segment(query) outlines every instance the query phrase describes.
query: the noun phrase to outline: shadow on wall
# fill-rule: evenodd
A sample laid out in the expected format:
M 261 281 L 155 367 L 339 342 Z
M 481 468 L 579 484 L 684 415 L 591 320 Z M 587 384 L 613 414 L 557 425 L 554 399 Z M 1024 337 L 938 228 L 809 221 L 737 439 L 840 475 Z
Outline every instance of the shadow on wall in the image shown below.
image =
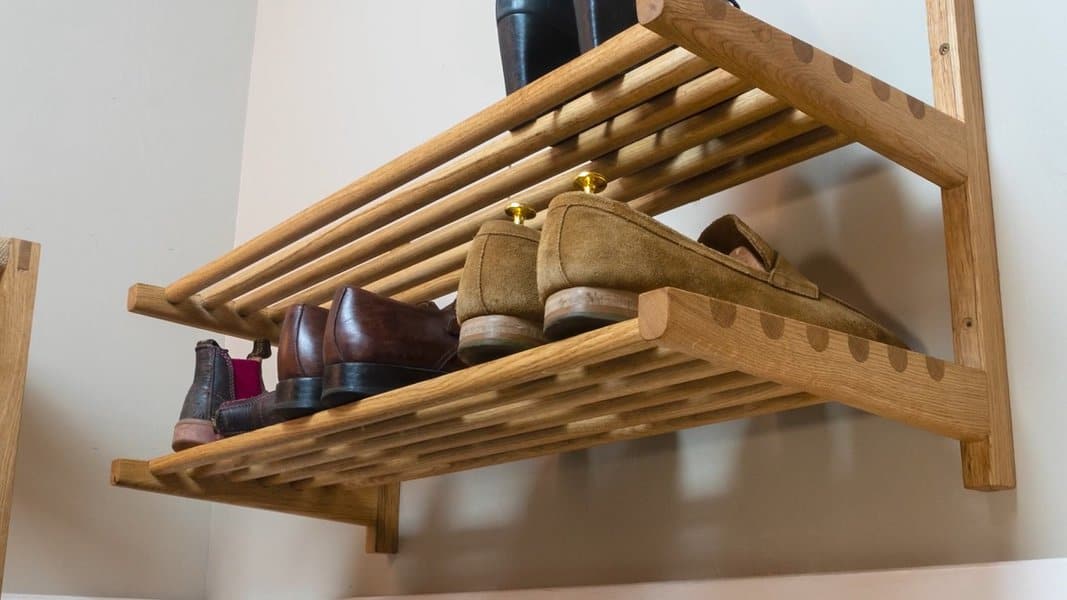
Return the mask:
M 393 579 L 392 594 L 585 585 L 906 567 L 991 561 L 1011 557 L 1014 548 L 1015 492 L 985 494 L 962 489 L 958 443 L 834 404 L 779 414 L 406 484 L 403 497 L 401 553 L 391 558 L 361 558 L 352 580 L 356 593 L 381 593 L 384 576 Z M 854 273 L 857 263 L 876 272 L 863 274 L 868 281 L 892 281 L 894 295 L 927 298 L 932 280 L 942 286 L 932 296 L 946 299 L 941 223 L 919 217 L 877 159 L 837 174 L 833 185 L 808 186 L 801 169 L 778 175 L 779 199 L 761 197 L 748 202 L 771 242 L 798 231 L 817 248 L 795 264 L 827 290 L 892 327 L 918 348 L 921 340 L 903 325 L 916 319 L 896 319 Z M 812 188 L 842 190 L 829 219 L 812 201 Z M 852 182 L 879 177 L 877 198 L 857 196 L 852 191 L 872 188 Z M 759 215 L 775 215 L 776 224 Z

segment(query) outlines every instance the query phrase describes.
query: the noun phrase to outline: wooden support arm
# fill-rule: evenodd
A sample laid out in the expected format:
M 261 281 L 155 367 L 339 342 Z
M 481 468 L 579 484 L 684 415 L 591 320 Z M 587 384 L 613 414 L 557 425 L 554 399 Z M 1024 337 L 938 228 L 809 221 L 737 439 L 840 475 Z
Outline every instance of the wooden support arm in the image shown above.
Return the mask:
M 823 123 L 867 146 L 942 187 L 956 187 L 966 179 L 968 163 L 963 122 L 784 32 L 732 6 L 724 0 L 638 0 L 638 15 L 644 26 L 739 77 L 752 81 L 760 88 L 784 100 Z
M 127 298 L 127 310 L 130 312 L 250 340 L 267 339 L 276 344 L 280 329 L 278 323 L 259 311 L 246 316 L 239 316 L 229 303 L 211 310 L 204 307 L 199 296 L 194 296 L 177 303 L 171 303 L 164 298 L 164 288 L 141 283 L 137 283 L 130 287 Z
M 642 337 L 671 349 L 821 397 L 958 440 L 979 440 L 989 434 L 988 380 L 984 372 L 906 350 L 672 288 L 665 288 L 642 294 L 639 304 Z

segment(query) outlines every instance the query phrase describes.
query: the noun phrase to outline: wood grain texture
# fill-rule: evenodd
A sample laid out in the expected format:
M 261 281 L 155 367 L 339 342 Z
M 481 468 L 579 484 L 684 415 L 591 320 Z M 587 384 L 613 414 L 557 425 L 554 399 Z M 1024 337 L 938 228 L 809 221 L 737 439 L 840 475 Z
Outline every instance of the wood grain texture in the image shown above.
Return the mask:
M 267 312 L 272 316 L 282 314 L 287 306 L 294 303 L 317 303 L 329 298 L 338 287 L 344 285 L 367 285 L 373 276 L 427 260 L 450 247 L 470 241 L 484 221 L 499 219 L 508 203 L 515 202 L 526 204 L 539 211 L 545 209 L 555 195 L 575 189 L 573 179 L 580 171 L 589 170 L 603 174 L 610 179 L 627 177 L 633 180 L 655 179 L 657 185 L 666 183 L 672 170 L 695 170 L 694 165 L 707 169 L 773 144 L 776 136 L 789 137 L 790 124 L 772 117 L 788 109 L 784 103 L 758 90 L 752 90 L 660 130 L 646 126 L 656 124 L 654 120 L 644 119 L 636 121 L 642 132 L 652 134 L 619 148 L 613 144 L 599 144 L 594 155 L 597 159 L 554 175 L 545 181 L 507 198 L 499 197 L 494 203 L 471 214 L 450 220 L 446 215 L 425 213 L 416 216 L 439 224 L 434 232 L 346 271 L 268 308 Z M 382 230 L 360 241 L 360 245 L 375 242 L 370 248 L 395 246 L 392 241 L 380 245 L 376 243 L 392 236 L 392 230 Z M 753 129 L 751 141 L 735 133 L 766 121 L 777 132 L 770 134 L 760 129 Z M 627 133 L 626 121 L 618 124 L 612 122 L 604 134 L 610 138 Z M 624 187 L 610 193 L 612 198 L 625 202 L 636 196 Z M 688 150 L 695 150 L 667 168 L 658 165 Z M 539 229 L 541 221 L 537 219 L 526 224 Z M 585 139 L 579 135 L 577 148 L 584 148 Z M 729 136 L 720 143 L 715 141 L 722 136 Z M 559 151 L 564 155 L 570 154 L 565 148 Z
M 365 552 L 370 553 L 396 554 L 399 550 L 399 516 L 400 486 L 399 482 L 382 485 L 377 488 L 377 512 L 375 522 L 368 527 L 366 534 Z
M 0 590 L 3 583 L 3 571 L 13 496 L 14 472 L 21 418 L 40 256 L 40 245 L 22 240 L 4 239 L 0 241 Z
M 707 62 L 682 49 L 675 49 L 585 94 L 538 118 L 532 123 L 458 157 L 432 173 L 398 190 L 331 226 L 224 281 L 222 285 L 206 292 L 204 297 L 208 307 L 213 307 L 267 283 L 272 283 L 237 302 L 237 311 L 242 314 L 259 309 L 349 267 L 361 259 L 353 257 L 353 251 L 342 251 L 326 255 L 394 221 L 419 212 L 417 217 L 403 220 L 417 235 L 434 229 L 442 221 L 425 219 L 423 208 L 451 193 L 482 180 L 537 151 L 567 139 L 699 76 L 713 69 Z M 511 181 L 524 174 L 528 177 L 517 181 L 518 190 L 541 179 L 529 176 L 529 170 L 508 176 Z
M 376 487 L 358 488 L 347 486 L 337 486 L 312 490 L 296 490 L 284 487 L 268 487 L 252 482 L 239 484 L 220 479 L 194 480 L 181 474 L 157 476 L 150 472 L 147 461 L 116 459 L 111 465 L 111 483 L 116 486 L 157 493 L 288 513 L 353 524 L 372 526 L 377 523 L 379 493 Z
M 797 108 L 942 187 L 958 186 L 964 181 L 968 165 L 963 126 L 960 121 L 898 90 L 860 70 L 730 5 L 724 0 L 637 0 L 642 24 L 682 47 L 782 98 Z
M 178 303 L 299 239 L 494 137 L 534 119 L 576 96 L 669 48 L 670 43 L 636 25 L 558 69 L 549 77 L 543 77 L 356 181 L 213 261 L 167 286 L 166 300 Z
M 914 352 L 893 349 L 898 367 L 893 367 L 890 346 L 672 288 L 665 288 L 643 294 L 638 301 L 642 335 L 660 345 L 803 391 L 916 427 L 961 440 L 981 440 L 989 434 L 988 383 L 983 371 L 948 363 Z M 904 352 L 907 368 L 899 370 L 900 352 Z
M 577 390 L 588 389 L 608 381 L 623 379 L 693 360 L 683 354 L 652 348 L 590 365 L 562 369 L 552 375 L 490 392 L 459 398 L 442 405 L 409 413 L 384 421 L 310 440 L 298 447 L 271 448 L 267 451 L 246 455 L 239 460 L 217 462 L 205 469 L 196 471 L 196 476 L 217 475 L 242 469 L 236 480 L 255 479 L 350 457 L 358 453 L 420 441 L 458 430 L 451 428 L 465 425 L 469 415 L 493 409 L 497 410 L 536 405 L 543 397 L 563 395 Z M 281 460 L 273 460 L 278 457 L 287 457 Z
M 198 296 L 194 296 L 180 302 L 172 303 L 166 300 L 164 289 L 156 286 L 139 283 L 130 287 L 127 298 L 127 308 L 130 312 L 250 340 L 261 339 L 268 339 L 277 344 L 279 332 L 279 324 L 261 312 L 241 317 L 228 305 L 209 310 L 204 307 Z
M 943 190 L 942 197 L 955 351 L 958 363 L 985 370 L 989 380 L 990 435 L 986 439 L 961 443 L 963 475 L 965 487 L 982 490 L 1009 489 L 1015 487 L 1014 450 L 991 184 L 990 179 L 977 37 L 973 0 L 927 0 L 927 5 L 936 106 L 965 122 L 969 170 L 967 181 L 963 185 Z
M 642 438 L 739 419 L 758 417 L 820 404 L 826 401 L 807 394 L 791 394 L 778 397 L 778 392 L 764 392 L 768 399 L 739 405 L 728 405 L 724 408 L 709 408 L 718 405 L 714 403 L 700 411 L 691 403 L 678 409 L 670 408 L 666 410 L 678 410 L 683 416 L 657 421 L 652 421 L 615 428 L 607 427 L 608 431 L 583 435 L 561 433 L 558 441 L 509 450 L 495 454 L 489 454 L 445 464 L 375 477 L 365 478 L 377 485 L 383 482 L 404 481 L 439 475 L 589 448 L 611 443 Z M 626 422 L 622 419 L 611 424 Z M 632 420 L 642 420 L 638 417 Z
M 550 375 L 564 368 L 572 368 L 631 354 L 648 348 L 652 345 L 641 338 L 636 321 L 626 321 L 566 340 L 557 344 L 538 347 L 511 357 L 505 362 L 496 361 L 470 367 L 462 371 L 388 392 L 351 404 L 321 412 L 310 416 L 157 458 L 149 463 L 154 474 L 175 473 L 281 444 L 296 442 L 304 438 L 322 436 L 358 426 L 363 426 L 439 405 L 463 396 L 492 391 L 506 385 L 517 385 Z

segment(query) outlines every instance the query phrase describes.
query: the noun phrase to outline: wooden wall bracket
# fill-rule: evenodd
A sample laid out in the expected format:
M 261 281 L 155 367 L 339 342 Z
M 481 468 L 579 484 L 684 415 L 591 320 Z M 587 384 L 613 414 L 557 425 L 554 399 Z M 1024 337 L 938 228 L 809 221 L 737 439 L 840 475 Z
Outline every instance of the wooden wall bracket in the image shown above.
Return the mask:
M 40 257 L 40 244 L 16 239 L 0 239 L 0 590 L 3 583 L 3 574 L 13 494 L 14 472 L 21 418 L 32 323 Z

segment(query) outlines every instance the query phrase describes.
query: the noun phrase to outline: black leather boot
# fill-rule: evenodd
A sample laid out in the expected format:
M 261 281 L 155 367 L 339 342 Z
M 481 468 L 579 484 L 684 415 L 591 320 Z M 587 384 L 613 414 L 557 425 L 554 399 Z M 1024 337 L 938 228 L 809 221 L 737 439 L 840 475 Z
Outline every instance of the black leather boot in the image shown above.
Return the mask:
M 573 0 L 574 11 L 576 15 L 578 35 L 581 52 L 586 52 L 601 44 L 610 38 L 637 23 L 636 4 L 633 0 Z
M 577 28 L 572 0 L 496 0 L 496 13 L 499 44 L 505 80 L 506 92 L 510 94 L 578 56 L 580 52 L 577 37 Z
M 284 421 L 276 414 L 274 407 L 276 400 L 276 393 L 272 391 L 263 393 L 255 397 L 224 402 L 219 408 L 214 419 L 215 429 L 223 438 L 255 430 Z
M 218 439 L 211 420 L 222 403 L 235 399 L 235 392 L 232 363 L 229 354 L 213 340 L 198 341 L 195 349 L 196 359 L 193 381 L 185 397 L 179 420 L 173 429 L 172 448 L 176 451 L 211 442 Z

